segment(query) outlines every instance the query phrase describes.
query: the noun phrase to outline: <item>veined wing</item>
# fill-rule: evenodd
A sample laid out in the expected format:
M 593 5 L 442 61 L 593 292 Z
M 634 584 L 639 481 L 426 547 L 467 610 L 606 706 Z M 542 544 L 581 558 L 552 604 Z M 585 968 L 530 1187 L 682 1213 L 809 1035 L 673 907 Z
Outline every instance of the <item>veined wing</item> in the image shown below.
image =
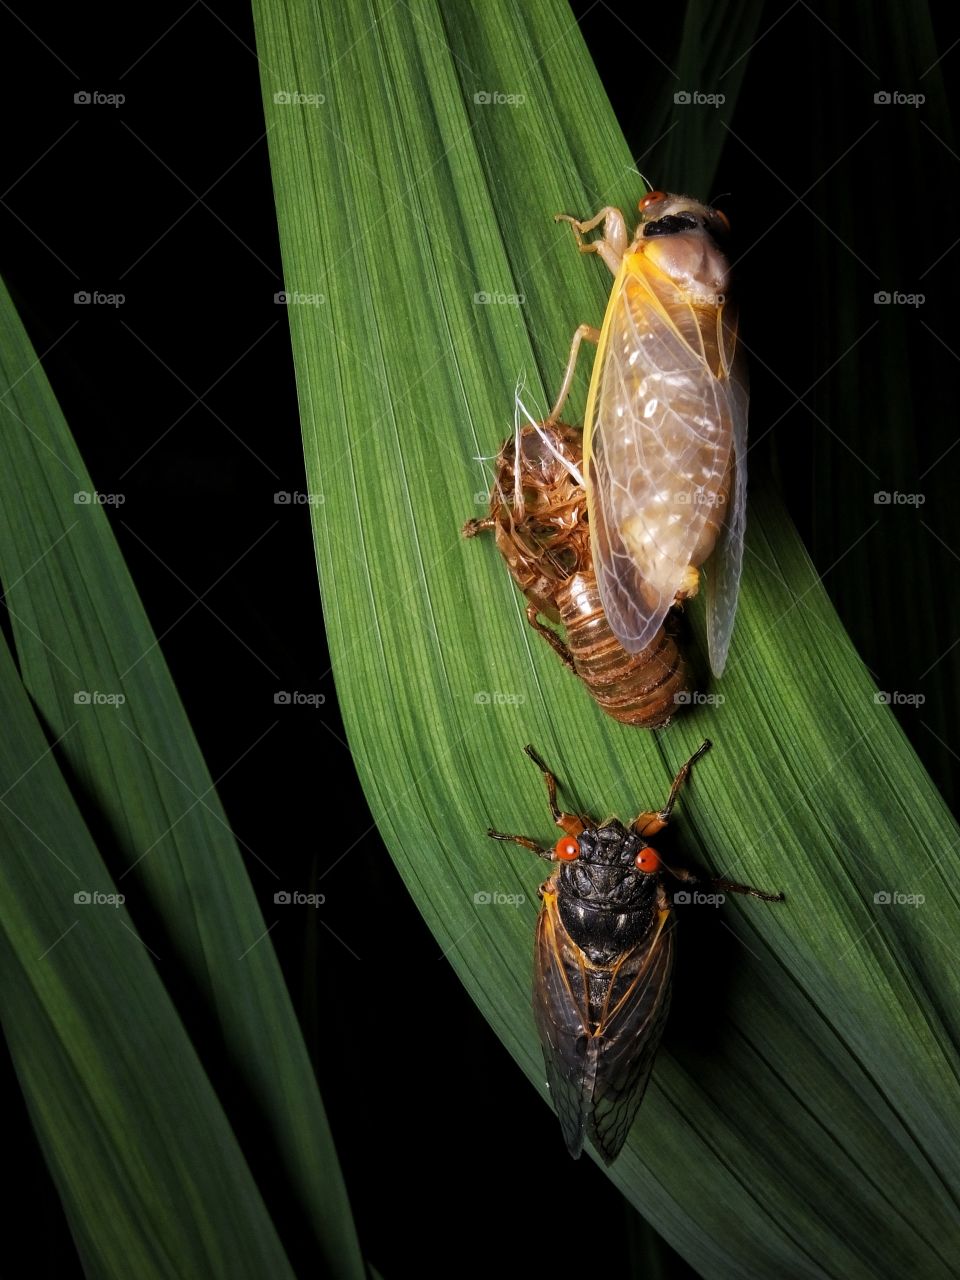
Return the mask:
M 718 312 L 718 342 L 721 358 L 721 375 L 728 383 L 733 442 L 731 463 L 732 471 L 722 529 L 713 552 L 707 563 L 707 629 L 710 664 L 715 675 L 720 676 L 724 670 L 735 619 L 742 567 L 746 518 L 748 388 L 746 362 L 737 341 L 737 316 L 730 304 L 723 304 Z
M 570 1155 L 576 1158 L 581 1154 L 592 1092 L 592 1084 L 588 1076 L 590 1028 L 589 1023 L 589 984 L 584 956 L 572 941 L 559 917 L 555 893 L 545 892 L 537 923 L 535 949 L 534 1015 L 542 1048 L 551 1098 Z
M 733 416 L 730 379 L 725 374 L 718 350 L 717 305 L 685 294 L 640 251 L 625 256 L 605 316 L 587 407 L 583 449 L 594 560 L 603 607 L 618 639 L 629 652 L 639 652 L 652 641 L 679 593 L 691 589 L 690 566 L 702 563 L 714 543 L 723 515 L 720 501 L 731 452 Z
M 611 981 L 607 1010 L 594 1037 L 593 1105 L 589 1129 L 589 1136 L 606 1163 L 612 1163 L 624 1144 L 644 1094 L 669 1011 L 674 950 L 674 915 L 666 910 L 660 913 L 656 927 L 650 936 L 620 959 Z
M 621 1149 L 643 1095 L 667 1015 L 673 957 L 673 914 L 663 911 L 649 937 L 624 954 L 609 968 L 593 966 L 570 938 L 558 914 L 555 894 L 545 894 L 537 928 L 535 961 L 536 981 L 534 1008 L 553 1103 L 570 1155 L 580 1155 L 587 1134 L 606 1163 L 612 1162 Z

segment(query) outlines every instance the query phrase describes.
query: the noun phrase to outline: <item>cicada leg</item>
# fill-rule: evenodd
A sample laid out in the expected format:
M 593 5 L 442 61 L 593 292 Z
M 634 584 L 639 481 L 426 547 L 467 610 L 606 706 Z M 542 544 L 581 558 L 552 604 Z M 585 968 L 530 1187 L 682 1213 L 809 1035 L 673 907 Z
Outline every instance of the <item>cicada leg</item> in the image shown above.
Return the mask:
M 581 834 L 585 826 L 583 819 L 575 815 L 561 811 L 558 807 L 556 799 L 557 786 L 555 777 L 548 767 L 532 746 L 528 744 L 523 750 L 543 773 L 548 795 L 548 802 L 554 823 L 568 835 L 575 836 Z
M 769 902 L 781 902 L 785 900 L 783 892 L 773 893 L 759 890 L 754 887 L 727 880 L 723 878 L 709 878 L 705 879 L 684 868 L 669 868 L 671 874 L 681 882 L 693 884 L 705 884 L 722 892 L 727 892 L 750 896 Z
M 580 253 L 597 253 L 613 274 L 617 275 L 621 260 L 629 247 L 629 237 L 624 216 L 620 210 L 612 206 L 605 206 L 594 217 L 587 220 L 580 220 L 564 214 L 555 215 L 555 221 L 565 221 L 571 225 Z M 603 223 L 603 236 L 595 241 L 587 242 L 583 241 L 583 235 L 595 229 Z
M 555 214 L 555 222 L 563 221 L 571 224 L 579 252 L 597 254 L 616 277 L 621 261 L 629 246 L 629 238 L 624 217 L 620 210 L 612 206 L 606 206 L 590 219 L 581 220 L 565 214 Z M 559 395 L 546 421 L 550 423 L 557 423 L 572 384 L 581 342 L 585 339 L 595 344 L 599 343 L 600 331 L 593 326 L 581 325 L 574 334 L 564 376 Z M 601 238 L 590 242 L 584 241 L 583 235 L 597 228 L 603 223 L 603 234 Z
M 517 835 L 498 832 L 492 828 L 487 831 L 488 837 L 503 842 L 513 842 L 547 860 L 553 860 L 552 851 L 541 846 L 529 838 Z
M 576 670 L 574 661 L 568 648 L 553 629 L 544 624 L 539 617 L 536 605 L 530 604 L 526 610 L 526 617 L 531 628 L 544 638 L 561 660 L 572 670 Z
M 468 538 L 476 536 L 480 533 L 495 527 L 495 520 L 491 515 L 483 518 L 471 518 L 462 526 L 461 533 L 463 537 Z
M 570 391 L 575 373 L 580 347 L 583 339 L 598 345 L 600 338 L 600 330 L 593 326 L 582 324 L 575 332 L 572 341 L 569 356 L 559 394 L 553 407 L 546 420 L 546 424 L 556 424 L 560 419 L 560 415 Z
M 681 788 L 689 776 L 692 767 L 710 748 L 712 744 L 706 739 L 697 750 L 685 763 L 674 778 L 667 801 L 659 812 L 648 811 L 642 812 L 634 821 L 631 828 L 645 838 L 656 834 L 665 828 L 670 820 L 671 814 Z

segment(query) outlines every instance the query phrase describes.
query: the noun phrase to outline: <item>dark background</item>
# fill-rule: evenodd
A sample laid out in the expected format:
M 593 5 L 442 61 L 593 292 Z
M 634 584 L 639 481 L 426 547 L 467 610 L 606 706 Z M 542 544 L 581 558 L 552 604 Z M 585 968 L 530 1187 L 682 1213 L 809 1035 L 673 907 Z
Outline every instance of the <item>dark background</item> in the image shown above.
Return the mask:
M 507 1256 L 561 1274 L 590 1273 L 601 1249 L 605 1275 L 628 1274 L 650 1241 L 590 1161 L 568 1162 L 556 1124 L 470 1003 L 402 887 L 370 819 L 346 746 L 325 647 L 307 506 L 273 500 L 305 489 L 286 312 L 273 301 L 282 281 L 252 28 L 247 6 L 200 2 L 186 7 L 5 14 L 10 66 L 2 205 L 4 274 L 99 491 L 126 495 L 110 517 L 238 837 L 301 887 L 322 875 L 331 903 L 320 926 L 311 912 L 287 915 L 272 935 L 310 1042 L 367 1256 L 383 1272 L 490 1274 Z M 897 708 L 905 729 L 941 788 L 954 795 L 958 563 L 951 499 L 956 485 L 956 417 L 956 195 L 960 164 L 942 85 L 957 72 L 956 31 L 938 18 L 929 33 L 944 61 L 927 74 L 904 54 L 900 23 L 924 23 L 924 10 L 768 4 L 734 56 L 753 48 L 712 189 L 694 192 L 726 208 L 744 254 L 740 268 L 753 386 L 754 477 L 780 487 L 830 593 L 881 689 L 925 694 L 924 706 Z M 686 85 L 676 67 L 683 14 L 579 4 L 581 26 L 643 171 L 664 189 L 691 189 L 679 140 L 690 132 L 675 90 L 719 91 L 724 66 L 710 84 Z M 23 1145 L 14 1231 L 29 1231 L 33 1275 L 78 1274 L 69 1233 L 21 1107 L 15 1130 Z M 443 1016 L 443 1042 L 423 1042 L 397 978 L 411 972 Z M 318 1021 L 336 1009 L 338 1057 L 316 1055 Z M 321 709 L 275 705 L 279 689 L 325 694 Z M 923 308 L 874 305 L 879 290 L 925 293 Z M 923 507 L 876 507 L 878 490 L 924 494 Z M 670 1040 L 696 1015 L 697 985 L 688 980 Z M 882 89 L 927 94 L 923 107 L 874 104 Z M 75 92 L 124 93 L 123 105 L 74 104 Z M 124 294 L 122 306 L 75 304 L 79 291 Z M 589 1231 L 549 1225 L 567 1200 Z M 265 903 L 277 887 L 252 858 L 248 869 Z M 497 1136 L 504 1124 L 527 1135 L 503 1159 Z M 319 830 L 314 806 L 326 791 L 331 802 Z M 674 1256 L 662 1255 L 669 1275 L 690 1274 Z M 704 40 L 723 7 L 704 8 Z M 443 1239 L 459 1241 L 448 1262 Z

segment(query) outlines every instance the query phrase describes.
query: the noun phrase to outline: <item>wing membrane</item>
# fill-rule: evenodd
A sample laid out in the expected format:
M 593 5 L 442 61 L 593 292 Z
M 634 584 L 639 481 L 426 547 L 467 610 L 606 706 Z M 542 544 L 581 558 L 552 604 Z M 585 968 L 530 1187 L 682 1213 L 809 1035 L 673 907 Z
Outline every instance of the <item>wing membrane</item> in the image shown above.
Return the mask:
M 735 413 L 735 385 L 724 366 L 716 307 L 693 300 L 640 252 L 626 255 L 615 283 L 601 335 L 586 414 L 585 459 L 594 561 L 602 601 L 610 624 L 624 648 L 637 653 L 653 640 L 678 594 L 689 585 L 689 567 L 704 559 L 724 513 L 717 506 L 730 461 Z M 730 582 L 719 583 L 721 602 L 729 595 Z
M 588 1135 L 605 1161 L 611 1162 L 621 1149 L 645 1090 L 668 1011 L 673 954 L 672 913 L 662 911 L 651 934 L 608 967 L 593 966 L 571 939 L 558 915 L 555 895 L 546 893 L 537 926 L 534 1010 L 553 1102 L 570 1155 L 579 1155 Z
M 746 518 L 747 466 L 747 417 L 749 396 L 746 364 L 737 341 L 737 316 L 728 304 L 718 310 L 718 334 L 721 357 L 721 376 L 728 381 L 732 434 L 731 482 L 729 486 L 724 524 L 714 550 L 707 564 L 707 629 L 710 666 L 718 677 L 724 670 L 735 619 L 742 567 Z

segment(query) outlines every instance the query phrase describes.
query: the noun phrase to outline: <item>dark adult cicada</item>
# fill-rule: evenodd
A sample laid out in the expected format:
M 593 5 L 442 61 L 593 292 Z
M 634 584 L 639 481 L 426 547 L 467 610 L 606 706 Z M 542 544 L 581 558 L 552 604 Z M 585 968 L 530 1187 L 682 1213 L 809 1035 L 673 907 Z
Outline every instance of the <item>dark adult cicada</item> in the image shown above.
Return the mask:
M 526 837 L 488 831 L 491 838 L 517 843 L 559 866 L 539 890 L 542 903 L 536 927 L 533 1009 L 544 1056 L 548 1086 L 569 1152 L 577 1159 L 587 1137 L 607 1164 L 613 1163 L 623 1146 L 644 1093 L 669 1011 L 676 917 L 666 883 L 670 880 L 780 902 L 784 897 L 723 879 L 702 879 L 683 867 L 667 866 L 649 840 L 667 827 L 676 798 L 693 765 L 712 745 L 706 740 L 677 773 L 663 809 L 643 812 L 626 827 L 616 818 L 598 825 L 589 818 L 558 810 L 555 777 L 530 745 L 524 750 L 545 775 L 551 816 L 564 835 L 549 849 Z
M 602 606 L 593 560 L 585 494 L 580 473 L 582 458 L 581 431 L 562 423 L 535 423 L 520 427 L 518 418 L 514 434 L 505 441 L 497 457 L 489 516 L 468 521 L 462 531 L 468 538 L 490 529 L 514 581 L 528 601 L 526 619 L 583 682 L 604 712 L 623 723 L 650 728 L 664 727 L 679 707 L 690 700 L 689 672 L 675 639 L 675 619 L 669 617 L 639 652 L 628 652 L 613 633 Z M 542 619 L 563 626 L 565 639 Z

